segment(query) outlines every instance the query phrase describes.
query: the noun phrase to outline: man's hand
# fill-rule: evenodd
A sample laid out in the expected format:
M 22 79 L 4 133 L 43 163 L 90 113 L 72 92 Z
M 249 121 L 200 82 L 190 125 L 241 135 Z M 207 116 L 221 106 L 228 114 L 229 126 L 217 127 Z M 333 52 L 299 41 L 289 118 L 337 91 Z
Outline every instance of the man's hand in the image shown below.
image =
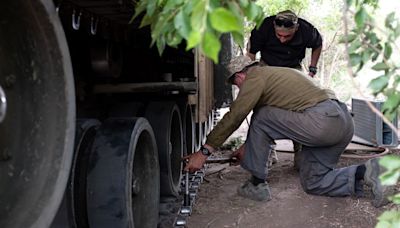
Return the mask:
M 194 153 L 184 157 L 183 159 L 188 161 L 187 162 L 186 165 L 184 169 L 186 171 L 188 171 L 192 173 L 201 169 L 206 161 L 207 160 L 207 156 L 202 154 L 201 151 L 198 151 Z
M 237 162 L 234 164 L 232 165 L 239 165 L 241 160 L 243 160 L 245 152 L 245 144 L 244 144 L 242 145 L 241 146 L 241 147 L 232 153 L 232 157 L 235 158 L 236 158 Z
M 317 72 L 317 69 L 319 69 L 315 66 L 311 66 L 310 64 L 309 69 L 309 76 L 313 78 Z

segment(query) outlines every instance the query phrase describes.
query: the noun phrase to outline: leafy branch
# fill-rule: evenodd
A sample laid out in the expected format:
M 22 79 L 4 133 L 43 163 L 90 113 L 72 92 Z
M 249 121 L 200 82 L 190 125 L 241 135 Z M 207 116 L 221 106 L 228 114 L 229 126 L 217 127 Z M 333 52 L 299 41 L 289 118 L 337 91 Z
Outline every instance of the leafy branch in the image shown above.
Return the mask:
M 347 5 L 355 7 L 355 13 L 348 8 L 345 12 L 350 12 L 354 17 L 355 28 L 350 31 L 342 41 L 348 44 L 349 60 L 350 65 L 356 72 L 350 72 L 353 77 L 362 70 L 367 63 L 373 63 L 371 69 L 382 74 L 369 82 L 369 86 L 374 96 L 382 95 L 387 98 L 383 106 L 383 112 L 388 119 L 392 119 L 395 117 L 397 108 L 400 106 L 400 93 L 398 89 L 400 81 L 400 63 L 396 58 L 392 58 L 394 48 L 399 54 L 400 48 L 394 43 L 400 37 L 400 22 L 395 16 L 394 12 L 387 15 L 384 22 L 384 28 L 379 28 L 373 18 L 372 14 L 378 5 L 378 0 L 347 0 Z
M 400 80 L 399 73 L 400 64 L 397 59 L 392 56 L 394 48 L 398 54 L 400 50 L 395 42 L 400 37 L 400 22 L 395 16 L 394 12 L 387 15 L 384 22 L 384 28 L 378 27 L 370 14 L 374 13 L 378 4 L 378 0 L 347 0 L 347 2 L 344 19 L 345 29 L 345 36 L 343 41 L 346 45 L 349 61 L 349 73 L 354 77 L 364 68 L 367 63 L 373 63 L 371 69 L 382 74 L 369 82 L 369 87 L 375 96 L 382 95 L 387 98 L 383 106 L 384 117 L 379 111 L 368 102 L 369 107 L 376 113 L 382 117 L 385 122 L 397 133 L 397 128 L 388 119 L 393 119 L 400 104 L 400 99 L 399 84 Z M 400 156 L 391 155 L 383 157 L 379 163 L 387 169 L 380 177 L 383 185 L 394 185 L 398 182 L 400 175 Z M 400 212 L 397 210 L 385 211 L 381 216 L 379 216 L 376 227 L 397 227 L 400 222 Z M 348 33 L 348 26 L 346 16 L 346 12 L 350 12 L 354 16 L 355 28 Z M 396 204 L 400 204 L 400 195 L 399 193 L 389 198 Z M 350 10 L 349 7 L 355 7 L 355 13 Z
M 185 41 L 187 50 L 198 47 L 204 54 L 216 63 L 218 62 L 218 54 L 221 48 L 220 36 L 224 33 L 231 33 L 235 42 L 243 46 L 244 29 L 243 28 L 245 19 L 260 25 L 264 17 L 262 8 L 250 0 L 201 0 L 197 1 L 189 0 L 141 0 L 136 3 L 134 16 L 132 18 L 131 22 L 137 18 L 141 17 L 141 22 L 140 27 L 150 26 L 152 39 L 151 46 L 156 45 L 161 56 L 166 45 L 174 47 Z

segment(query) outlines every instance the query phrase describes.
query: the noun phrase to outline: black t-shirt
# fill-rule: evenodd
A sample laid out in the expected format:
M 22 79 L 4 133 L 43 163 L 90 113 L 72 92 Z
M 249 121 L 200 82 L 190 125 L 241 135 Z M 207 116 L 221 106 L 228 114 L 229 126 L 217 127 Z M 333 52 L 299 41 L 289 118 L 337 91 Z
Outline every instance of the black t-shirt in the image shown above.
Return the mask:
M 319 48 L 322 44 L 322 37 L 316 28 L 311 24 L 305 20 L 300 18 L 298 19 L 299 27 L 294 36 L 288 43 L 282 44 L 276 36 L 273 22 L 276 16 L 271 16 L 266 18 L 265 18 L 262 24 L 258 30 L 256 28 L 251 32 L 250 43 L 250 53 L 256 54 L 259 50 L 261 53 L 261 59 L 267 64 L 271 66 L 298 67 L 305 56 L 305 52 L 306 48 Z

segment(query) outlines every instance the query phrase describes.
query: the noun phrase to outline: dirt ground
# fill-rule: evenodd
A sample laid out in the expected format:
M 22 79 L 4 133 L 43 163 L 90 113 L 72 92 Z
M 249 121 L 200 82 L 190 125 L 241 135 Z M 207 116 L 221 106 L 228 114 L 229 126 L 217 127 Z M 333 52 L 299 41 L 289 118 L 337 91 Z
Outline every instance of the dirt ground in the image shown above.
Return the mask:
M 341 227 L 346 228 L 359 227 L 366 228 L 375 226 L 378 217 L 382 212 L 396 206 L 391 204 L 377 209 L 370 204 L 369 198 L 340 197 L 336 198 L 308 195 L 302 190 L 297 172 L 293 167 L 293 153 L 278 153 L 278 162 L 271 167 L 268 180 L 272 194 L 272 200 L 267 202 L 258 202 L 243 198 L 237 195 L 236 188 L 249 178 L 249 174 L 239 166 L 230 166 L 226 164 L 211 164 L 207 169 L 205 179 L 199 190 L 199 195 L 196 200 L 192 215 L 188 218 L 188 228 L 194 228 L 213 227 L 218 228 L 239 227 L 248 228 L 252 227 L 285 228 L 289 227 L 302 228 Z M 341 158 L 339 166 L 363 163 L 364 159 L 357 159 Z

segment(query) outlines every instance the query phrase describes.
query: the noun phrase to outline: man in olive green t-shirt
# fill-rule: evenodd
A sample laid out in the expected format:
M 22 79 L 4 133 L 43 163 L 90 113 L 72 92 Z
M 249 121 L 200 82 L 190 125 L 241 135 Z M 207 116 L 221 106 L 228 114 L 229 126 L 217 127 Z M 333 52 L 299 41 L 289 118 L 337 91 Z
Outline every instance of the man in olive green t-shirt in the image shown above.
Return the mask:
M 339 102 L 332 91 L 323 89 L 316 85 L 310 77 L 297 70 L 283 67 L 259 66 L 247 56 L 238 56 L 232 60 L 228 68 L 231 74 L 228 81 L 236 85 L 240 88 L 238 96 L 231 106 L 229 111 L 209 134 L 206 142 L 199 151 L 186 157 L 188 163 L 184 169 L 192 172 L 201 168 L 209 155 L 213 153 L 240 125 L 249 113 L 253 110 L 252 120 L 249 128 L 244 150 L 234 153 L 243 168 L 251 173 L 252 178 L 238 188 L 238 194 L 251 199 L 260 201 L 271 199 L 268 183 L 266 183 L 268 158 L 274 139 L 289 139 L 303 144 L 302 157 L 300 163 L 300 178 L 303 189 L 309 194 L 333 196 L 363 195 L 363 183 L 371 186 L 374 198 L 373 203 L 377 207 L 386 204 L 387 189 L 381 186 L 379 178 L 380 167 L 377 159 L 373 159 L 364 164 L 351 166 L 337 169 L 336 165 L 341 154 L 352 139 L 354 128 L 352 118 L 345 104 Z

